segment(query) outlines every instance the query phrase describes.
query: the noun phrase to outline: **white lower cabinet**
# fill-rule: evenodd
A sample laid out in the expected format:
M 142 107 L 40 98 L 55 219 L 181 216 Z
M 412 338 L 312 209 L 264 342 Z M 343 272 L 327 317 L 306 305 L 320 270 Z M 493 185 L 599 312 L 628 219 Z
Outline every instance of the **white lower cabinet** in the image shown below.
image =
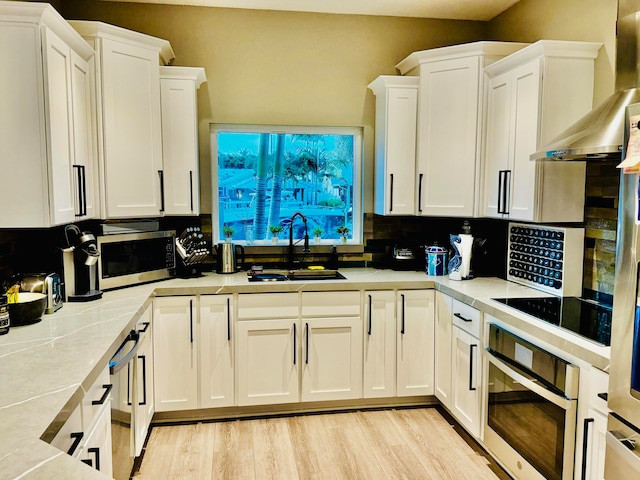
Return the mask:
M 480 349 L 480 341 L 459 327 L 453 327 L 453 333 L 452 388 L 452 400 L 450 410 L 459 423 L 477 438 L 480 437 L 481 422 L 480 412 L 481 406 Z
M 435 294 L 435 306 L 436 310 L 435 317 L 435 367 L 434 371 L 435 377 L 435 396 L 446 408 L 451 409 L 452 367 L 452 332 L 453 328 L 452 319 L 452 298 L 438 291 Z
M 436 377 L 435 395 L 463 427 L 477 438 L 481 438 L 482 424 L 482 403 L 481 386 L 482 382 L 481 341 L 482 312 L 438 291 L 436 297 L 437 308 L 436 325 L 436 363 L 435 367 Z
M 196 296 L 176 296 L 174 297 L 158 297 L 154 299 L 153 314 L 154 327 L 153 344 L 155 356 L 154 361 L 155 378 L 154 388 L 156 411 L 162 412 L 194 409 L 198 408 L 198 344 L 196 340 Z
M 606 445 L 607 423 L 607 418 L 609 411 L 605 395 L 608 391 L 609 375 L 601 370 L 591 367 L 586 378 L 580 378 L 586 380 L 587 388 L 581 386 L 579 394 L 581 401 L 584 397 L 587 407 L 585 413 L 578 415 L 576 455 L 576 478 L 583 480 L 604 480 L 604 469 Z
M 198 337 L 200 344 L 200 408 L 234 406 L 234 354 L 233 343 L 235 339 L 233 333 L 233 304 L 231 295 L 209 295 L 200 297 L 199 306 L 200 313 Z
M 238 296 L 238 320 L 236 326 L 237 343 L 236 356 L 237 405 L 242 406 L 299 402 L 300 329 L 299 324 L 299 302 L 297 293 L 274 293 L 272 294 L 242 294 Z
M 363 397 L 368 398 L 393 397 L 396 391 L 396 329 L 395 306 L 395 291 L 369 291 L 364 293 L 364 322 L 363 373 Z
M 297 319 L 267 319 L 257 320 L 237 321 L 237 366 L 238 406 L 286 403 L 299 401 L 299 379 L 298 370 L 300 362 L 299 343 L 299 323 Z
M 111 412 L 111 387 L 109 383 L 109 370 L 105 368 L 87 391 L 81 402 L 74 410 L 51 442 L 51 445 L 111 477 L 113 472 L 112 457 Z
M 231 295 L 207 295 L 198 298 L 194 296 L 158 297 L 154 300 L 155 403 L 158 412 L 229 406 L 234 405 L 233 324 L 233 304 Z
M 364 382 L 363 397 L 368 398 L 391 397 L 397 396 L 432 395 L 434 386 L 434 334 L 434 292 L 430 290 L 401 290 L 399 291 L 367 291 L 364 295 L 364 363 L 363 374 Z
M 397 397 L 417 395 L 433 395 L 434 389 L 434 290 L 399 290 L 396 297 L 397 307 L 397 348 L 396 393 Z

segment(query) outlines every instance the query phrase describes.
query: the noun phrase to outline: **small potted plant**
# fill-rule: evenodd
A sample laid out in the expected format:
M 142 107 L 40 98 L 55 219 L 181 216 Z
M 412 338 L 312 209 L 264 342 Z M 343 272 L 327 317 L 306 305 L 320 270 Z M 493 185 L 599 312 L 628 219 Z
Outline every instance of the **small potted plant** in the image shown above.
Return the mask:
M 225 224 L 222 228 L 222 232 L 225 237 L 225 242 L 230 242 L 232 237 L 235 232 L 235 230 L 232 226 L 228 225 Z
M 278 241 L 278 236 L 283 229 L 284 228 L 280 225 L 269 225 L 269 230 L 272 235 L 272 243 L 273 245 L 277 245 Z
M 342 244 L 347 242 L 347 236 L 349 233 L 349 229 L 347 226 L 343 225 L 338 227 L 337 227 L 336 231 L 341 237 Z
M 323 232 L 323 230 L 320 226 L 316 226 L 313 230 L 313 232 L 315 244 L 320 244 L 321 240 L 321 236 Z

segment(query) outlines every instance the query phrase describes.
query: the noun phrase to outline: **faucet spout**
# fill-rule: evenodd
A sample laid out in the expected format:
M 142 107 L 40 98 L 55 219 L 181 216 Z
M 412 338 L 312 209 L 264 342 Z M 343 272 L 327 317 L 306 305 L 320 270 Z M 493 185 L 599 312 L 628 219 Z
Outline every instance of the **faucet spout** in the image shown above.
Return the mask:
M 293 223 L 296 217 L 300 217 L 303 221 L 305 230 L 303 250 L 301 251 L 304 253 L 310 253 L 307 219 L 301 212 L 295 212 L 291 217 L 290 221 L 289 230 L 289 235 L 288 258 L 290 268 L 293 268 L 294 264 L 294 255 L 293 232 Z

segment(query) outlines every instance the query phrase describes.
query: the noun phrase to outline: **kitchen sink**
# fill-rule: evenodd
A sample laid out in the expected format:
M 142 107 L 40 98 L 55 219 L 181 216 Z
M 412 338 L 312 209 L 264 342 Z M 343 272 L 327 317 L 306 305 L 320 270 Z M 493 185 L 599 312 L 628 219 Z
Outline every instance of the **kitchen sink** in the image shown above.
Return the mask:
M 248 280 L 251 282 L 271 282 L 292 280 L 313 281 L 325 280 L 346 279 L 346 277 L 336 270 L 332 270 L 326 269 L 322 270 L 300 269 L 295 270 L 291 270 L 259 272 L 249 276 Z

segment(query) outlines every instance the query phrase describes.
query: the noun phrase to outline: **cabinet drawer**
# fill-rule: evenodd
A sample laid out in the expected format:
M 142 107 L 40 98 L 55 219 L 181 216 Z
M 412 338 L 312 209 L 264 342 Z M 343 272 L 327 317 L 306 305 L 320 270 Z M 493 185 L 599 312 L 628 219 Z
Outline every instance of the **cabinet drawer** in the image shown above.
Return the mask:
M 88 389 L 83 398 L 82 403 L 83 426 L 87 432 L 92 428 L 94 420 L 98 415 L 104 405 L 109 403 L 110 399 L 110 393 L 112 386 L 110 382 L 110 378 L 108 366 L 100 374 L 92 386 Z
M 297 318 L 299 313 L 298 304 L 298 293 L 269 293 L 267 294 L 240 294 L 238 298 L 238 320 L 249 319 L 266 319 L 271 318 L 275 319 L 292 318 Z
M 480 339 L 480 330 L 482 314 L 480 311 L 454 298 L 452 303 L 453 321 L 454 325 L 469 333 L 475 337 Z
M 350 292 L 306 292 L 302 294 L 302 316 L 324 316 L 328 317 L 343 316 L 360 316 L 360 292 L 356 291 Z

